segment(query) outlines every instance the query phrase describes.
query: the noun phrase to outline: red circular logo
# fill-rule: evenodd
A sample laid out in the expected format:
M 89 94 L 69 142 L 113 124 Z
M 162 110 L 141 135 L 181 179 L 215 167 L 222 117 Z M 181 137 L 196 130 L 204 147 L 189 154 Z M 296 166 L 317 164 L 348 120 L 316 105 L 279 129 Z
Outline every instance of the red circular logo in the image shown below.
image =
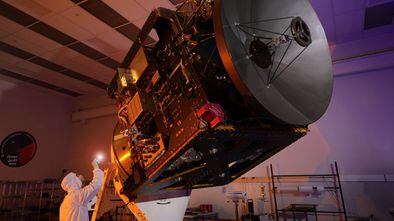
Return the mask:
M 11 134 L 6 137 L 2 142 L 0 146 L 0 158 L 3 163 L 7 166 L 12 167 L 20 167 L 25 165 L 32 160 L 36 152 L 37 144 L 35 138 L 31 134 L 22 131 L 18 131 Z

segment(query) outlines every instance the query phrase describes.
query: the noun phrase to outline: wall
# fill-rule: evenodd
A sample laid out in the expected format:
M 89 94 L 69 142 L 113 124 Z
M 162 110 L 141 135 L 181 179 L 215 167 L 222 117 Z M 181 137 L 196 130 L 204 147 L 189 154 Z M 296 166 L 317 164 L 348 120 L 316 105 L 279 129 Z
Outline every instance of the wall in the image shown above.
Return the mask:
M 91 162 L 98 154 L 102 154 L 105 158 L 106 161 L 109 160 L 110 154 L 110 147 L 112 140 L 112 136 L 113 130 L 115 126 L 116 120 L 116 116 L 107 116 L 109 117 L 98 118 L 93 120 L 89 120 L 84 122 L 73 122 L 72 127 L 72 142 L 71 144 L 72 150 L 70 154 L 70 165 L 68 169 L 77 173 L 82 173 L 85 177 L 89 178 L 92 176 L 92 172 Z
M 72 108 L 71 101 L 61 95 L 55 94 L 44 89 L 40 89 L 23 84 L 21 85 L 16 82 L 0 79 L 0 140 L 2 140 L 11 133 L 17 131 L 24 131 L 28 132 L 34 136 L 38 144 L 36 155 L 32 161 L 23 167 L 17 168 L 9 168 L 0 163 L 0 180 L 33 180 L 59 177 L 62 170 L 66 165 L 69 146 L 71 126 L 70 117 Z
M 112 136 L 113 130 L 117 121 L 116 115 L 114 114 L 116 109 L 113 100 L 109 99 L 105 96 L 101 96 L 94 98 L 84 98 L 75 101 L 73 105 L 73 114 L 79 113 L 90 110 L 94 110 L 102 107 L 111 106 L 114 108 L 112 115 L 86 120 L 73 121 L 71 129 L 71 145 L 69 170 L 83 174 L 85 177 L 90 178 L 92 174 L 91 162 L 98 154 L 102 154 L 107 163 L 110 157 L 110 147 L 112 140 Z

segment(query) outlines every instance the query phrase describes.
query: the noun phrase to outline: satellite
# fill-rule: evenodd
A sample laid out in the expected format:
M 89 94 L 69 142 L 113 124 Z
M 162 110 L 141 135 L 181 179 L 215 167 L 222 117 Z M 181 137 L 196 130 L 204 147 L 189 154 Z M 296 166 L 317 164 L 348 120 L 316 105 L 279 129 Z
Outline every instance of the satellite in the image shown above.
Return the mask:
M 114 77 L 108 89 L 109 96 L 116 100 L 119 121 L 114 130 L 112 148 L 112 160 L 116 166 L 113 180 L 116 192 L 133 213 L 137 220 L 182 220 L 190 194 L 193 189 L 226 185 L 307 134 L 308 125 L 318 120 L 325 112 L 329 104 L 332 92 L 332 70 L 330 53 L 324 31 L 308 0 L 190 0 L 179 5 L 175 11 L 163 8 L 153 10 L 141 30 Z M 156 31 L 159 40 L 153 44 L 147 41 L 150 31 Z

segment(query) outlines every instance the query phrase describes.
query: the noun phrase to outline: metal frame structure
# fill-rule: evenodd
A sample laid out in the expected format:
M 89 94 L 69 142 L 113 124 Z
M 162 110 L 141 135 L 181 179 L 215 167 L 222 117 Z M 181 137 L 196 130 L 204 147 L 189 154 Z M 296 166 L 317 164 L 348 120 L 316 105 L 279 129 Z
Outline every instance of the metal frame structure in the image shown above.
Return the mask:
M 0 219 L 4 218 L 8 219 L 20 217 L 29 217 L 32 219 L 41 219 L 44 211 L 47 215 L 52 215 L 56 213 L 57 208 L 60 204 L 64 196 L 64 192 L 57 181 L 50 180 L 46 181 L 0 182 Z
M 279 213 L 281 212 L 285 213 L 286 212 L 291 212 L 293 216 L 293 220 L 296 221 L 296 212 L 306 213 L 308 216 L 311 212 L 315 216 L 315 220 L 317 221 L 320 214 L 334 214 L 341 215 L 341 213 L 346 221 L 348 220 L 345 203 L 343 195 L 342 185 L 341 184 L 338 166 L 337 162 L 334 162 L 331 166 L 333 170 L 331 174 L 296 174 L 276 175 L 274 174 L 272 164 L 270 164 L 271 182 L 272 186 L 274 203 L 275 211 L 275 221 L 279 221 Z M 282 178 L 328 178 L 332 179 L 334 186 L 329 189 L 333 191 L 336 191 L 337 201 L 341 200 L 340 201 L 341 209 L 337 211 L 333 211 L 317 210 L 315 205 L 312 212 L 304 210 L 299 210 L 294 208 L 290 209 L 282 209 L 278 208 L 277 195 L 277 188 L 275 185 L 275 180 Z

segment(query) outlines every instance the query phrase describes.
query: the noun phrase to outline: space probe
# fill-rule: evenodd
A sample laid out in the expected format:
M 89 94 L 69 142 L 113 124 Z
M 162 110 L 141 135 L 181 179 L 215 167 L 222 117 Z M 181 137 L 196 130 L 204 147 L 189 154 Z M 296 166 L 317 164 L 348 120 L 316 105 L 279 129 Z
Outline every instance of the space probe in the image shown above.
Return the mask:
M 161 8 L 153 9 L 110 84 L 107 95 L 116 100 L 118 122 L 114 130 L 111 157 L 115 167 L 111 180 L 118 195 L 133 213 L 137 220 L 166 220 L 175 221 L 182 220 L 192 189 L 226 185 L 307 134 L 309 125 L 318 120 L 325 113 L 330 101 L 333 84 L 331 58 L 327 41 L 322 25 L 308 0 L 189 0 L 178 6 L 176 10 Z M 151 42 L 148 37 L 152 31 L 156 31 L 159 41 Z

